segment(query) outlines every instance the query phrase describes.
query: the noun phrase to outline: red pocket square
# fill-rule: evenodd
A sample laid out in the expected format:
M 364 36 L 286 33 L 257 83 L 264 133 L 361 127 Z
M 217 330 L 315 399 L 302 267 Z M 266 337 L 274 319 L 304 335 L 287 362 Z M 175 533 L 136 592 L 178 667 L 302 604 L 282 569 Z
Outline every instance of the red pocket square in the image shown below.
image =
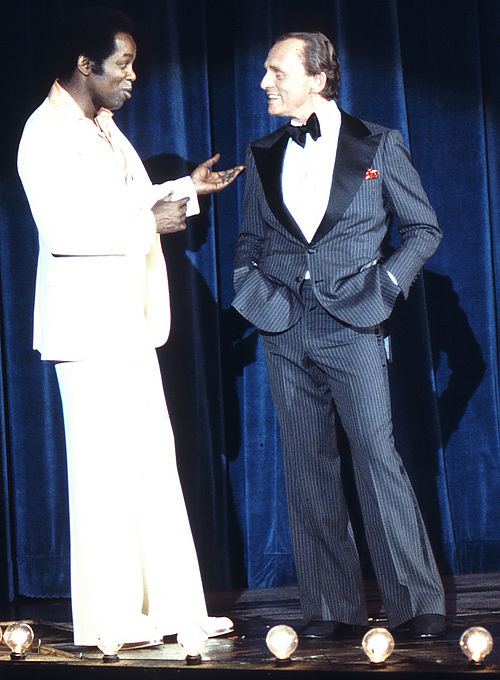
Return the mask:
M 379 172 L 378 170 L 369 168 L 366 173 L 364 177 L 364 180 L 370 180 L 375 179 L 379 177 Z

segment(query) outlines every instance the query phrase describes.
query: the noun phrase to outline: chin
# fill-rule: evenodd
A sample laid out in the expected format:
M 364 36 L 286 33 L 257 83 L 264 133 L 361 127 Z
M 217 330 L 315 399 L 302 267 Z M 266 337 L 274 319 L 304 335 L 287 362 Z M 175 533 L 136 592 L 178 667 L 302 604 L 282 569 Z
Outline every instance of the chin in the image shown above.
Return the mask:
M 277 107 L 273 106 L 273 104 L 269 104 L 268 107 L 268 112 L 270 115 L 279 116 L 286 116 L 286 114 L 281 110 Z

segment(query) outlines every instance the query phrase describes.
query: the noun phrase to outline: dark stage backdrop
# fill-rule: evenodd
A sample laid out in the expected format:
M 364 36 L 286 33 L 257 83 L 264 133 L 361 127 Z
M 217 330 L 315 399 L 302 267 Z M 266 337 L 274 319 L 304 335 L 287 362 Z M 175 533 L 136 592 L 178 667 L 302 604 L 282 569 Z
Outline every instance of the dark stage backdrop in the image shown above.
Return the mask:
M 240 0 L 236 2 L 192 0 L 121 1 L 102 3 L 121 8 L 136 20 L 138 51 L 135 97 L 115 117 L 157 180 L 181 174 L 216 151 L 222 152 L 221 168 L 242 162 L 247 143 L 284 123 L 267 115 L 265 98 L 259 86 L 266 54 L 276 35 L 287 30 L 318 29 L 334 38 L 342 64 L 341 106 L 354 115 L 402 130 L 444 231 L 445 239 L 413 290 L 410 301 L 396 311 L 392 324 L 394 359 L 391 374 L 397 440 L 417 493 L 443 573 L 483 572 L 500 569 L 499 381 L 500 131 L 499 56 L 500 2 L 496 0 Z M 289 538 L 278 431 L 257 334 L 231 311 L 233 251 L 239 225 L 244 178 L 214 201 L 205 202 L 201 216 L 190 221 L 188 232 L 167 237 L 164 242 L 172 292 L 173 330 L 169 344 L 159 352 L 177 444 L 178 461 L 206 588 L 291 584 L 295 578 Z M 0 187 L 1 323 L 0 594 L 5 601 L 19 594 L 29 596 L 66 596 L 69 592 L 68 526 L 65 458 L 60 406 L 53 366 L 41 362 L 31 347 L 33 292 L 37 246 L 35 228 L 16 173 L 15 153 L 24 120 L 45 96 L 52 81 L 49 63 L 52 24 L 63 14 L 84 2 L 17 0 L 2 15 L 2 175 Z M 165 517 L 158 541 L 169 541 L 169 527 L 176 517 Z

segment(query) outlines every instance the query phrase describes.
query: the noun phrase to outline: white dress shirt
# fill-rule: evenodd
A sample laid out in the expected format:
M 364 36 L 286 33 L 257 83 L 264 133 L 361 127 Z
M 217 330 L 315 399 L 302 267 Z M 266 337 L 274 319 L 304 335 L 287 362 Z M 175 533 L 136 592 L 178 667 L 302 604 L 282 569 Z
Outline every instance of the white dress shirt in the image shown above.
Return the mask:
M 329 200 L 341 121 L 340 112 L 335 101 L 331 100 L 316 112 L 320 127 L 321 135 L 315 142 L 308 133 L 303 148 L 290 138 L 285 152 L 282 175 L 282 189 L 284 203 L 303 233 L 307 241 L 311 241 L 325 213 Z

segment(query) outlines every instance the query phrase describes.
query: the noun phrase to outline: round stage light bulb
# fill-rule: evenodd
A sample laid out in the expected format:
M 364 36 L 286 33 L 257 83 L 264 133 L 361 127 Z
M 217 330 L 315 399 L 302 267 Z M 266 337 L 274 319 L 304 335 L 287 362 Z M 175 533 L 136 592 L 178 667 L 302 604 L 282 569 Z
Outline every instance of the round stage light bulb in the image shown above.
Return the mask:
M 492 651 L 493 645 L 493 638 L 490 632 L 482 626 L 474 626 L 465 630 L 460 639 L 460 646 L 464 654 L 468 657 L 471 662 L 478 664 L 482 663 L 488 654 Z
M 11 623 L 6 629 L 3 636 L 4 642 L 11 650 L 11 658 L 16 659 L 25 659 L 26 653 L 33 641 L 34 636 L 32 628 L 27 623 Z
M 363 650 L 371 662 L 375 664 L 380 664 L 387 660 L 393 652 L 395 645 L 393 636 L 386 628 L 378 627 L 369 630 L 364 636 L 362 642 L 362 646 Z
M 194 662 L 194 660 L 201 660 L 201 653 L 205 647 L 208 640 L 208 637 L 205 631 L 199 626 L 191 626 L 179 631 L 177 637 L 177 641 L 186 654 L 186 660 L 189 662 Z
M 291 627 L 287 625 L 277 625 L 270 629 L 266 637 L 266 644 L 270 652 L 275 656 L 278 661 L 287 661 L 295 651 L 298 645 L 298 636 L 295 630 Z

